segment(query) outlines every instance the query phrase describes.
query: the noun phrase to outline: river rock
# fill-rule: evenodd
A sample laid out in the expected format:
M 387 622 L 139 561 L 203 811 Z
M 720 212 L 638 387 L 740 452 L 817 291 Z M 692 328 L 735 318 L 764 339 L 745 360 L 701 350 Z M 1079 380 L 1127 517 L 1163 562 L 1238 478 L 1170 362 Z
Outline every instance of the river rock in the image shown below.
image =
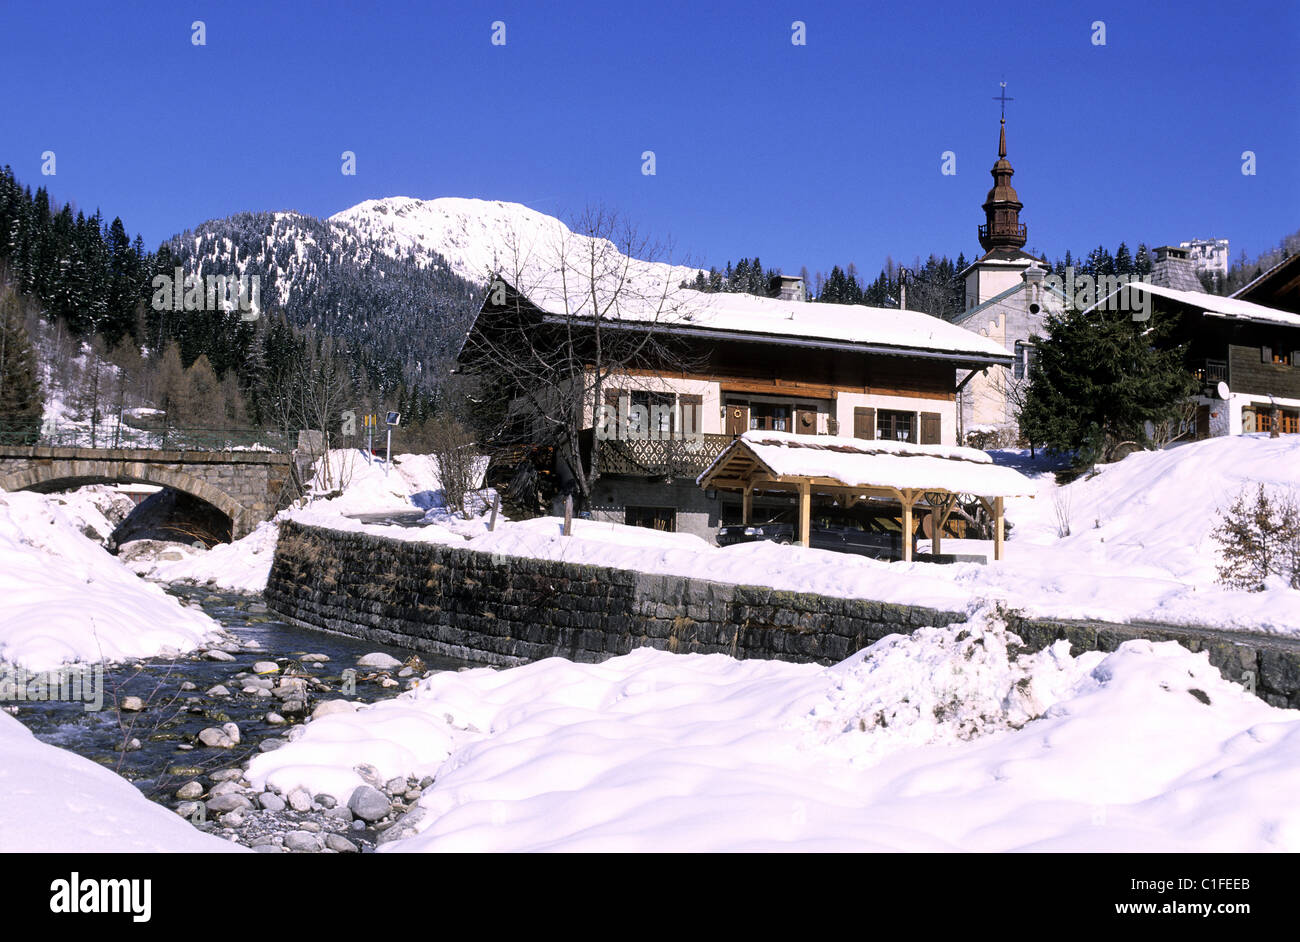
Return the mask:
M 228 688 L 219 684 L 211 688 L 206 692 L 208 696 L 217 697 L 226 697 L 230 696 L 230 692 Z
M 357 664 L 361 667 L 387 670 L 399 668 L 403 665 L 401 661 L 391 656 L 381 652 L 374 652 L 366 655 L 358 659 Z
M 312 810 L 313 803 L 312 798 L 308 791 L 302 788 L 292 790 L 288 796 L 288 804 L 294 811 L 305 812 Z
M 320 851 L 321 843 L 319 836 L 303 830 L 298 830 L 287 833 L 284 839 L 284 847 L 292 852 L 307 853 Z
M 244 824 L 246 818 L 243 810 L 238 809 L 220 816 L 219 821 L 224 827 L 236 828 Z
M 194 691 L 197 690 L 197 685 L 190 681 L 183 681 L 181 684 L 179 689 L 184 692 Z
M 405 791 L 407 783 L 405 777 L 395 777 L 384 783 L 384 791 L 392 796 L 396 796 L 400 793 Z
M 369 785 L 362 785 L 355 789 L 348 803 L 349 808 L 357 818 L 367 822 L 375 822 L 389 814 L 391 807 L 389 800 L 380 791 Z
M 367 763 L 361 763 L 353 766 L 353 771 L 359 775 L 365 783 L 377 789 L 382 788 L 384 781 L 380 776 L 378 771 L 374 766 Z
M 132 738 L 124 746 L 125 751 L 140 751 L 143 747 L 142 741 L 137 738 Z
M 341 835 L 333 833 L 330 833 L 325 836 L 325 843 L 328 848 L 339 853 L 358 853 L 359 849 L 356 844 Z
M 222 728 L 210 727 L 200 731 L 198 738 L 204 745 L 213 748 L 220 748 L 229 749 L 237 745 L 237 740 L 233 739 Z
M 176 809 L 176 813 L 183 818 L 193 818 L 198 811 L 204 807 L 203 803 L 198 801 L 184 801 L 179 803 Z
M 318 704 L 311 714 L 313 720 L 336 713 L 346 713 L 355 712 L 358 708 L 358 704 L 345 700 L 336 699 L 324 701 Z
M 286 723 L 285 718 L 276 712 L 268 712 L 265 716 L 265 722 L 271 725 L 282 725 Z
M 277 673 L 280 671 L 280 667 L 277 663 L 269 661 L 258 661 L 253 666 L 253 670 L 256 674 L 263 675 Z
M 241 735 L 239 727 L 234 722 L 227 722 L 222 725 L 221 729 L 230 740 L 236 745 L 240 743 L 241 739 Z
M 326 810 L 334 809 L 337 805 L 337 801 L 332 795 L 324 794 L 317 794 L 314 798 L 315 803 Z
M 191 781 L 182 786 L 175 793 L 175 798 L 188 801 L 202 797 L 204 790 L 203 786 L 198 781 Z
M 235 657 L 231 654 L 219 648 L 212 648 L 203 652 L 205 658 L 212 661 L 227 662 L 234 661 Z
M 300 658 L 301 663 L 307 664 L 318 663 L 327 663 L 331 658 L 327 655 L 318 653 L 306 654 Z
M 284 799 L 272 792 L 266 792 L 258 795 L 258 803 L 263 810 L 274 812 L 278 812 L 283 811 L 286 806 Z
M 233 780 L 237 781 L 243 778 L 243 773 L 242 769 L 236 768 L 228 768 L 219 770 L 210 774 L 210 779 L 214 782 L 223 782 Z
M 305 702 L 298 699 L 285 700 L 281 707 L 282 712 L 288 714 L 300 714 L 305 712 Z
M 207 809 L 210 814 L 223 814 L 238 810 L 249 810 L 253 807 L 251 801 L 242 794 L 228 794 L 209 799 L 206 804 Z
M 134 696 L 127 696 L 121 701 L 120 708 L 122 711 L 133 712 L 142 712 L 145 708 L 145 703 L 140 697 Z
M 238 793 L 243 790 L 236 780 L 227 780 L 214 785 L 210 791 L 211 797 L 217 797 L 228 794 Z
M 390 688 L 399 686 L 399 682 L 390 677 L 385 677 L 380 680 L 380 686 L 384 688 Z

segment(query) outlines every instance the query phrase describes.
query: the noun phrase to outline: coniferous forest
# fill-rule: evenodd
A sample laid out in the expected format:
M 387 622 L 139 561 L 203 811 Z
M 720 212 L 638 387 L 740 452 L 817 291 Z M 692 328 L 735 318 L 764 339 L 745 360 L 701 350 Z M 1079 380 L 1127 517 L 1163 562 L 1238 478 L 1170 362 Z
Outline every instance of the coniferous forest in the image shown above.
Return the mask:
M 343 412 L 402 411 L 409 445 L 419 438 L 421 426 L 437 408 L 438 389 L 478 299 L 477 288 L 437 262 L 423 265 L 373 252 L 345 226 L 291 213 L 246 213 L 208 222 L 149 251 L 138 235 L 132 238 L 122 220 L 55 204 L 44 187 L 31 191 L 6 166 L 0 173 L 0 292 L 5 298 L 7 352 L 0 356 L 0 407 L 9 419 L 32 415 L 32 395 L 18 392 L 16 338 L 33 349 L 22 362 L 36 364 L 37 387 L 59 404 L 54 418 L 97 423 L 130 407 L 163 409 L 171 425 L 195 428 L 327 428 Z M 256 313 L 170 304 L 171 294 L 154 286 L 158 276 L 174 281 L 178 266 L 185 276 L 229 275 L 260 279 Z

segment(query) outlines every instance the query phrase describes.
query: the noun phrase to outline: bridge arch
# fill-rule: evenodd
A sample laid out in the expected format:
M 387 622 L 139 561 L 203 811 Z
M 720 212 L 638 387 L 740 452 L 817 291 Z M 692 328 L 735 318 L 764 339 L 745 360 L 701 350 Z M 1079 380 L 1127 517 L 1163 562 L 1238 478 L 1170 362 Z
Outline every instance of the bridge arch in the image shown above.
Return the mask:
M 156 463 L 106 460 L 56 460 L 30 464 L 21 470 L 0 474 L 0 490 L 9 491 L 27 490 L 54 491 L 101 483 L 143 483 L 173 488 L 201 499 L 215 507 L 231 520 L 232 539 L 238 539 L 248 532 L 247 508 L 221 488 L 187 472 Z

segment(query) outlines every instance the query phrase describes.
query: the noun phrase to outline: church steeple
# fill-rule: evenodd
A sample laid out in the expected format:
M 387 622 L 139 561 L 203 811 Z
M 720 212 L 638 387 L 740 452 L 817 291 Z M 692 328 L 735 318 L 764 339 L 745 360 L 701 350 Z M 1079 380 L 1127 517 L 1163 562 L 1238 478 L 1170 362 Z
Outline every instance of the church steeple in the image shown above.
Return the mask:
M 1006 156 L 1005 100 L 1011 100 L 1005 96 L 1005 83 L 1003 83 L 1002 100 L 1004 109 L 1001 121 L 999 144 L 999 158 L 990 171 L 995 182 L 983 205 L 986 215 L 986 224 L 979 227 L 979 242 L 986 252 L 1021 249 L 1027 241 L 1027 228 L 1019 222 L 1018 213 L 1024 207 L 1010 181 L 1014 171 Z

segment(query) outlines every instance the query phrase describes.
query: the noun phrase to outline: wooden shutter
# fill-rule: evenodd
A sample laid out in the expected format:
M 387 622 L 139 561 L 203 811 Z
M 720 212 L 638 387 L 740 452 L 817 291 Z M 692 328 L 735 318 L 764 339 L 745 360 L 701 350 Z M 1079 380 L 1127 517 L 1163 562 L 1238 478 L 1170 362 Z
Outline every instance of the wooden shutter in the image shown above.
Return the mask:
M 939 413 L 922 412 L 920 416 L 921 425 L 920 434 L 920 444 L 941 444 L 941 417 Z
M 874 440 L 876 435 L 875 408 L 854 407 L 854 430 L 853 437 Z
M 702 396 L 698 395 L 683 394 L 679 396 L 681 415 L 681 427 L 679 432 L 682 437 L 697 435 L 702 433 Z
M 607 426 L 607 431 L 611 431 L 620 439 L 626 430 L 620 424 L 621 418 L 619 414 L 619 399 L 627 394 L 626 390 L 615 388 L 607 388 L 603 390 L 605 404 L 613 409 L 614 420 L 611 428 Z
M 1272 364 L 1272 347 L 1263 346 L 1261 349 L 1261 363 Z
M 726 430 L 728 435 L 739 436 L 749 429 L 749 406 L 732 403 L 726 406 Z

